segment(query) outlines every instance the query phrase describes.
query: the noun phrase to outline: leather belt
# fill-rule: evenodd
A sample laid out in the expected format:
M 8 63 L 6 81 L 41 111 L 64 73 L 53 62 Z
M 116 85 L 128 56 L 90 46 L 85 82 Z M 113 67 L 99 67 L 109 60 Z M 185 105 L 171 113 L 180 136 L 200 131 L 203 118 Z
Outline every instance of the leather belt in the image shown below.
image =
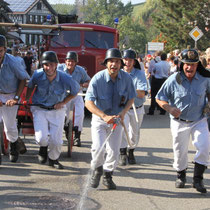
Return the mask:
M 14 94 L 12 93 L 8 93 L 0 92 L 0 94 L 6 95 L 9 94 Z
M 142 107 L 143 105 L 139 106 L 135 108 L 138 109 Z M 129 108 L 132 109 L 133 109 L 133 107 Z
M 191 123 L 195 121 L 193 121 L 186 120 L 179 118 L 174 118 L 174 119 L 188 123 Z
M 55 110 L 54 107 L 55 106 L 46 107 L 48 106 L 41 105 L 38 107 L 48 110 Z

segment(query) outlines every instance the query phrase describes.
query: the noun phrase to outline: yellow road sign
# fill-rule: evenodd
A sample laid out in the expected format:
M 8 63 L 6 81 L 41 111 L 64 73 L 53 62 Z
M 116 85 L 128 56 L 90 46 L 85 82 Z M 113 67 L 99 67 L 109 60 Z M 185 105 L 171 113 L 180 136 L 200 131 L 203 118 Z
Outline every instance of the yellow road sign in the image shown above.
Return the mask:
M 200 39 L 203 35 L 203 32 L 196 26 L 195 28 L 190 31 L 189 35 L 196 41 Z

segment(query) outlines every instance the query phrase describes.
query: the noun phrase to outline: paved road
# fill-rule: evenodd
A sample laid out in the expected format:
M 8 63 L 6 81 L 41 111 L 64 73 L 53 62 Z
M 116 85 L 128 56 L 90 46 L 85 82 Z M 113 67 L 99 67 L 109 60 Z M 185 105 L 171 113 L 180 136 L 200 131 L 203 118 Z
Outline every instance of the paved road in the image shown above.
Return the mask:
M 113 210 L 151 210 L 155 209 L 160 210 L 205 210 L 210 209 L 210 170 L 208 169 L 205 174 L 205 184 L 209 193 L 202 195 L 196 191 L 191 187 L 193 167 L 192 163 L 194 150 L 191 144 L 189 146 L 189 163 L 187 185 L 185 189 L 176 189 L 174 185 L 176 177 L 176 175 L 172 167 L 173 157 L 171 137 L 169 127 L 169 120 L 168 116 L 162 116 L 157 113 L 153 116 L 149 116 L 145 115 L 141 132 L 141 139 L 136 153 L 137 164 L 124 167 L 118 167 L 113 178 L 118 188 L 114 191 L 107 191 L 101 183 L 98 189 L 88 189 L 86 186 L 89 171 L 91 138 L 90 135 L 90 118 L 86 117 L 82 134 L 82 148 L 74 147 L 72 158 L 68 158 L 66 154 L 67 146 L 65 140 L 61 157 L 61 161 L 66 168 L 63 170 L 55 170 L 50 168 L 46 165 L 39 165 L 37 159 L 38 146 L 34 143 L 33 136 L 27 136 L 25 141 L 28 149 L 28 152 L 20 157 L 17 163 L 10 163 L 7 156 L 3 156 L 3 162 L 0 168 L 0 209 L 75 209 L 90 209 Z M 148 112 L 148 100 L 145 108 Z

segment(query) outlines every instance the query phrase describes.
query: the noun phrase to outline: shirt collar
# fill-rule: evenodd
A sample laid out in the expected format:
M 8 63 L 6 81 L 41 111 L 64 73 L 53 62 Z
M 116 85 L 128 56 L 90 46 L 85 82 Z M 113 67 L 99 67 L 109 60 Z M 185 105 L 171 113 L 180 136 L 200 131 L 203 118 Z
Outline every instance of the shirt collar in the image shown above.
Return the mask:
M 181 73 L 184 80 L 188 80 L 188 79 L 184 73 L 184 71 L 181 72 Z M 193 81 L 194 79 L 199 80 L 199 77 L 197 71 L 195 75 L 193 78 Z
M 105 72 L 105 76 L 106 82 L 112 81 L 110 76 L 108 72 L 108 69 L 106 69 Z M 122 78 L 121 73 L 121 72 L 124 70 L 120 69 L 117 76 L 117 79 L 121 79 Z
M 74 69 L 74 70 L 71 75 L 76 73 L 80 71 L 77 65 L 76 65 Z M 69 74 L 70 74 L 68 69 L 67 68 L 66 64 L 65 67 L 64 71 Z
M 133 68 L 130 73 L 132 75 L 134 75 L 136 70 L 137 69 Z
M 43 72 L 43 76 L 42 74 L 41 80 L 48 80 L 45 72 L 43 68 L 41 69 Z M 59 77 L 59 72 L 60 71 L 56 70 L 56 76 L 55 80 L 58 81 L 59 81 L 60 75 Z
M 3 65 L 7 65 L 9 62 L 8 57 L 9 57 L 7 53 L 5 53 L 4 58 L 2 63 Z

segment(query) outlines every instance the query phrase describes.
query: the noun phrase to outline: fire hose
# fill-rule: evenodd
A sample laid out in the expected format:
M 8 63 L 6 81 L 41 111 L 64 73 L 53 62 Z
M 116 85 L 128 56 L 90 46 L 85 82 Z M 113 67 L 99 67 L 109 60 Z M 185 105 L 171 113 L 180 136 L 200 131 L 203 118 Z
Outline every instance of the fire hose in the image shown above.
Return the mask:
M 136 144 L 132 144 L 132 143 L 129 136 L 125 125 L 123 121 L 121 121 L 122 126 L 123 126 L 126 137 L 127 142 L 130 147 L 132 148 L 136 146 Z

